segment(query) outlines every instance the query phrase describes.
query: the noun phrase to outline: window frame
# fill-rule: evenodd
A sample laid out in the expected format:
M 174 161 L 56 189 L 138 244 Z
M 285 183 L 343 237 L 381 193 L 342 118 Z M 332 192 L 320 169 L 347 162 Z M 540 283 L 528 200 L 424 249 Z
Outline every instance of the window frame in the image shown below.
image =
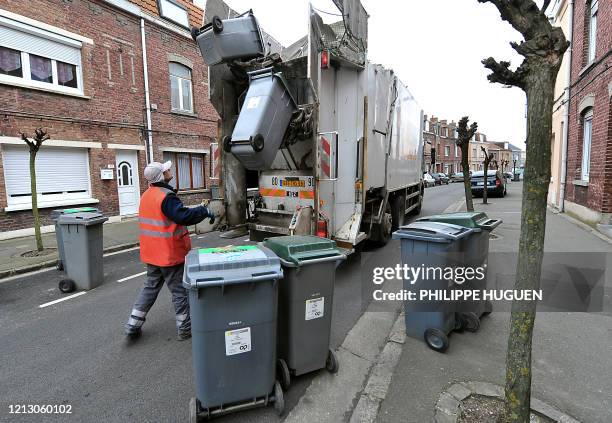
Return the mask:
M 190 29 L 189 25 L 189 10 L 183 5 L 176 1 L 172 0 L 157 0 L 157 4 L 160 15 L 163 19 L 173 23 L 183 28 Z M 181 9 L 185 12 L 185 16 L 187 20 L 186 24 L 179 22 L 166 14 L 163 4 L 164 2 L 169 3 Z
M 451 147 L 448 145 L 445 146 L 445 152 L 444 150 L 445 157 L 450 157 Z
M 598 0 L 592 0 L 587 4 L 588 10 L 588 27 L 587 50 L 587 64 L 594 62 L 596 57 L 597 37 L 597 26 L 598 4 Z
M 588 108 L 583 114 L 581 118 L 582 120 L 582 146 L 581 169 L 581 180 L 588 182 L 589 180 L 590 169 L 591 149 L 592 145 L 593 123 L 593 108 Z M 589 129 L 588 138 L 587 137 L 587 128 Z M 587 123 L 589 124 L 587 127 Z
M 207 154 L 205 153 L 177 152 L 173 151 L 165 151 L 163 156 L 167 155 L 171 157 L 170 160 L 172 161 L 174 170 L 174 178 L 176 182 L 176 188 L 179 192 L 204 190 L 207 189 L 206 172 L 206 158 Z M 185 154 L 189 156 L 189 170 L 190 186 L 187 188 L 181 187 L 178 169 L 178 154 Z M 202 177 L 203 187 L 193 187 L 193 156 L 200 156 L 202 160 Z M 164 161 L 167 159 L 164 157 Z
M 22 74 L 21 77 L 4 74 L 0 74 L 0 84 L 4 84 L 8 85 L 54 92 L 64 94 L 80 96 L 84 96 L 83 79 L 82 41 L 70 40 L 63 36 L 54 33 L 45 29 L 34 26 L 21 23 L 14 25 L 8 25 L 4 20 L 0 20 L 0 25 L 13 31 L 26 34 L 58 44 L 69 46 L 81 52 L 78 64 L 66 62 L 39 54 L 32 53 L 7 45 L 0 43 L 0 47 L 19 52 L 20 53 Z M 37 81 L 32 79 L 30 57 L 31 55 L 41 57 L 51 61 L 52 78 L 52 82 Z M 59 84 L 58 77 L 58 62 L 64 63 L 75 66 L 75 74 L 77 87 L 75 88 Z
M 194 114 L 193 82 L 193 69 L 186 65 L 182 63 L 174 61 L 170 61 L 168 64 L 169 75 L 170 89 L 170 106 L 172 112 Z M 177 75 L 173 75 L 170 70 L 170 64 L 181 66 L 189 70 L 190 79 L 185 78 Z M 185 109 L 183 102 L 183 81 L 188 81 L 190 89 L 190 109 Z M 175 108 L 172 102 L 172 78 L 176 78 L 178 82 L 179 108 Z

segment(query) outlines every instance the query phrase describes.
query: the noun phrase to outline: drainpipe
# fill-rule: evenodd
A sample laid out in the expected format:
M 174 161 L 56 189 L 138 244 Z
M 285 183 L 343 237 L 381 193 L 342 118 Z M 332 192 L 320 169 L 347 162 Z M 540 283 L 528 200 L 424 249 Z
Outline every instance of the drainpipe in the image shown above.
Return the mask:
M 561 161 L 562 165 L 561 172 L 560 188 L 559 207 L 559 212 L 564 212 L 565 194 L 565 187 L 567 180 L 567 156 L 568 142 L 569 120 L 570 99 L 571 79 L 571 68 L 573 45 L 574 1 L 576 0 L 571 0 L 569 7 L 569 37 L 570 45 L 568 49 L 568 54 L 566 66 L 567 84 L 565 88 L 564 99 L 564 114 L 562 150 L 562 156 Z
M 151 128 L 151 112 L 149 92 L 148 73 L 147 56 L 145 32 L 145 25 L 144 18 L 140 18 L 142 51 L 144 84 L 145 96 L 146 118 L 147 146 L 148 146 L 147 163 L 154 162 L 153 149 L 153 144 Z

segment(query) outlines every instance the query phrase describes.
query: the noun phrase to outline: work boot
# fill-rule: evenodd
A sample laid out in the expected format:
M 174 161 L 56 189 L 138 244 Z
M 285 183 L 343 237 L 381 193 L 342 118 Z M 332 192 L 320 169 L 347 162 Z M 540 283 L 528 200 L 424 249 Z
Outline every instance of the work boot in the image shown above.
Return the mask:
M 183 331 L 179 330 L 177 335 L 177 339 L 178 341 L 182 341 L 190 339 L 192 337 L 191 330 L 187 330 Z
M 140 327 L 136 327 L 129 325 L 125 325 L 124 330 L 124 334 L 128 337 L 132 339 L 138 338 L 141 335 L 142 331 Z

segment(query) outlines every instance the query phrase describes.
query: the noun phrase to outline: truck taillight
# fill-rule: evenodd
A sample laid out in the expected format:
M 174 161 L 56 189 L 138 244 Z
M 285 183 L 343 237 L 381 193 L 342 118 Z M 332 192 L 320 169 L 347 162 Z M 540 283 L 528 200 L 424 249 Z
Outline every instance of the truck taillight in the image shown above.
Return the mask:
M 329 51 L 327 50 L 323 50 L 321 54 L 321 67 L 322 69 L 326 69 L 329 68 Z
M 327 238 L 327 222 L 324 220 L 318 220 L 317 225 L 316 236 L 324 238 Z

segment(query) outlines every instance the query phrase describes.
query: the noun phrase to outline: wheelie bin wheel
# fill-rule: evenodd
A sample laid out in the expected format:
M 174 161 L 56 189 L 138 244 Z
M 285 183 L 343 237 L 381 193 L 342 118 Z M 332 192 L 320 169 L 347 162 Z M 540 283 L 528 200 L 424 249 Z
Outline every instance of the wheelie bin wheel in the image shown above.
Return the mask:
M 278 415 L 282 415 L 283 412 L 285 407 L 283 391 L 281 385 L 278 381 L 276 381 L 274 387 L 274 398 L 275 396 L 274 404 L 274 408 Z
M 223 137 L 222 142 L 222 146 L 224 151 L 228 153 L 232 152 L 231 151 L 231 137 L 226 135 L 226 136 Z
M 338 372 L 339 368 L 339 363 L 336 355 L 334 351 L 330 349 L 329 348 L 328 355 L 328 356 L 326 360 L 326 368 L 330 373 L 334 374 Z
M 58 271 L 62 271 L 64 270 L 64 266 L 62 261 L 58 261 L 57 266 L 56 264 L 56 268 Z
M 223 31 L 223 23 L 220 17 L 216 15 L 215 15 L 212 20 L 212 25 L 214 33 L 218 33 L 217 34 Z
M 259 152 L 263 150 L 264 146 L 264 139 L 263 135 L 259 134 L 257 134 L 249 140 L 252 147 L 255 152 Z
M 192 397 L 189 402 L 189 423 L 197 423 L 198 421 L 198 408 L 197 399 L 194 397 Z
M 462 320 L 459 314 L 457 313 L 456 312 L 455 319 L 454 331 L 459 332 L 463 332 L 464 328 Z
M 291 382 L 289 369 L 286 363 L 283 359 L 277 359 L 277 368 L 278 378 L 283 389 L 284 390 L 288 390 Z
M 424 335 L 424 339 L 427 345 L 432 349 L 438 352 L 444 353 L 449 347 L 449 343 L 448 336 L 443 331 L 434 328 L 430 328 L 425 331 Z
M 462 325 L 466 331 L 471 332 L 477 332 L 480 326 L 480 321 L 479 317 L 476 313 L 472 312 L 467 312 L 465 313 L 461 313 L 461 317 Z
M 485 308 L 483 313 L 482 316 L 488 316 L 493 310 L 493 306 L 491 302 L 492 301 L 487 300 L 485 304 Z
M 197 38 L 199 34 L 199 28 L 195 27 L 191 27 L 191 28 L 190 32 L 192 37 L 194 41 L 197 41 Z
M 72 292 L 76 289 L 76 285 L 74 281 L 72 279 L 66 278 L 67 279 L 63 279 L 59 282 L 59 286 L 60 291 L 64 293 L 68 293 Z

